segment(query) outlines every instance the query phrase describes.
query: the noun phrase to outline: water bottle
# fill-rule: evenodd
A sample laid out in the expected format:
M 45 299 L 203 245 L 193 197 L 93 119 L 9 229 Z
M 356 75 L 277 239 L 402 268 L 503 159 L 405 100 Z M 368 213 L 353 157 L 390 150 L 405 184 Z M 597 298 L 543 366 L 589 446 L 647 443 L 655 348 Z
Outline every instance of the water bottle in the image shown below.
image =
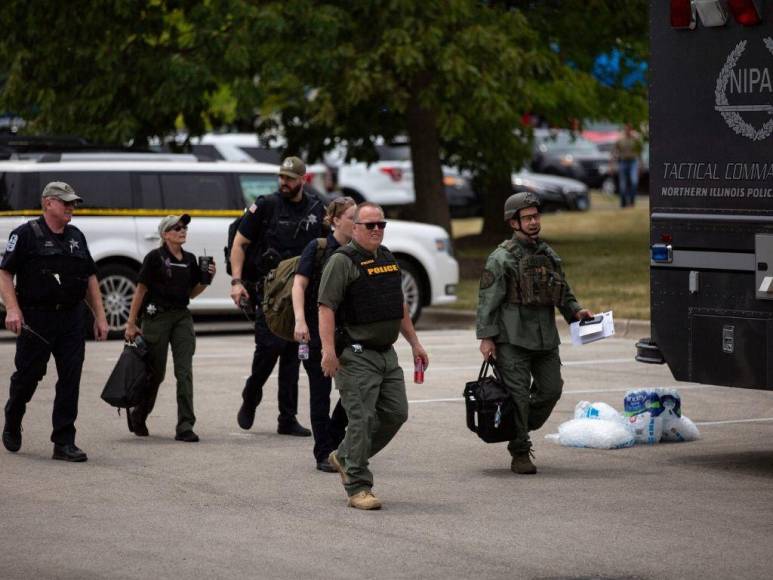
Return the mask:
M 298 349 L 298 360 L 307 360 L 309 357 L 309 348 L 308 343 L 303 342 L 299 344 Z

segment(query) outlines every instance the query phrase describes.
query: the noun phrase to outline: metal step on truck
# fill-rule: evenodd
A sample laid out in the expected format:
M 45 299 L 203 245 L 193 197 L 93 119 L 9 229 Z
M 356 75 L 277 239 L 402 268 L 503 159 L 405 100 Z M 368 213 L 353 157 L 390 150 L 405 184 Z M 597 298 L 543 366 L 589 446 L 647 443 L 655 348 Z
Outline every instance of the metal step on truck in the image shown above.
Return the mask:
M 677 380 L 728 386 L 773 390 L 773 2 L 750 0 L 654 0 L 650 2 L 650 97 L 651 181 L 650 187 L 651 303 L 652 336 L 637 343 L 637 361 L 667 364 Z

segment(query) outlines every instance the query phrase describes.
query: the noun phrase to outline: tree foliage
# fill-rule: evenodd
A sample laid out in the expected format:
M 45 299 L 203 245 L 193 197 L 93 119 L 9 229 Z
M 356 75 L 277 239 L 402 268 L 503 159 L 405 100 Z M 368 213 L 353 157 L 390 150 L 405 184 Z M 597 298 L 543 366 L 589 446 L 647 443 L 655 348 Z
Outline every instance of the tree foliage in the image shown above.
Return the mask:
M 0 41 L 0 62 L 6 63 L 0 105 L 30 120 L 35 131 L 79 134 L 97 141 L 145 143 L 150 137 L 167 135 L 181 124 L 193 135 L 224 122 L 251 128 L 263 135 L 281 134 L 289 151 L 305 153 L 311 161 L 338 143 L 345 143 L 351 158 L 376 161 L 375 140 L 407 136 L 411 143 L 417 201 L 414 214 L 418 220 L 449 226 L 440 165 L 445 162 L 472 172 L 485 189 L 487 232 L 500 229 L 502 203 L 510 191 L 510 174 L 530 158 L 529 127 L 521 122 L 527 112 L 559 125 L 586 118 L 642 119 L 646 103 L 643 89 L 623 90 L 617 81 L 603 85 L 592 76 L 595 57 L 616 49 L 626 64 L 640 62 L 646 55 L 646 3 L 642 0 L 538 0 L 493 1 L 471 0 L 200 0 L 105 0 L 37 1 L 7 0 L 0 9 L 0 24 L 7 33 Z

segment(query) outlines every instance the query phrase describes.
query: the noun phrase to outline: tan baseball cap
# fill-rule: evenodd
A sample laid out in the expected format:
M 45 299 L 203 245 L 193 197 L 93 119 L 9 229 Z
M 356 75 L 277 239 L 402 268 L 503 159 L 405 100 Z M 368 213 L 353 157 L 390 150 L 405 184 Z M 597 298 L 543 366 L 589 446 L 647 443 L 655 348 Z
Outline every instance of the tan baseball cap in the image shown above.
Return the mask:
M 159 234 L 162 234 L 170 230 L 179 223 L 186 225 L 190 224 L 191 218 L 189 214 L 183 214 L 181 215 L 170 215 L 163 218 L 159 224 L 158 229 Z
M 50 182 L 45 187 L 42 194 L 42 197 L 55 197 L 65 202 L 83 201 L 81 197 L 78 196 L 70 185 L 64 182 Z
M 280 167 L 279 174 L 295 179 L 300 179 L 304 177 L 306 173 L 306 167 L 304 162 L 300 158 L 292 156 L 284 159 Z

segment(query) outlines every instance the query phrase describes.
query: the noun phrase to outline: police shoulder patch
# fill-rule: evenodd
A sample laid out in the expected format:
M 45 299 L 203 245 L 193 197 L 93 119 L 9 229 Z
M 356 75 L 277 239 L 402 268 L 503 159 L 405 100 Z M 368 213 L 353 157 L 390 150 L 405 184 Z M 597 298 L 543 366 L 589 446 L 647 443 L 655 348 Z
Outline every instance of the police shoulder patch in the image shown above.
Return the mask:
M 494 282 L 495 278 L 494 273 L 487 269 L 484 269 L 481 275 L 480 284 L 480 289 L 486 289 L 492 286 Z
M 16 245 L 18 241 L 18 236 L 17 234 L 13 234 L 8 241 L 6 247 L 6 252 L 13 252 L 15 249 Z

